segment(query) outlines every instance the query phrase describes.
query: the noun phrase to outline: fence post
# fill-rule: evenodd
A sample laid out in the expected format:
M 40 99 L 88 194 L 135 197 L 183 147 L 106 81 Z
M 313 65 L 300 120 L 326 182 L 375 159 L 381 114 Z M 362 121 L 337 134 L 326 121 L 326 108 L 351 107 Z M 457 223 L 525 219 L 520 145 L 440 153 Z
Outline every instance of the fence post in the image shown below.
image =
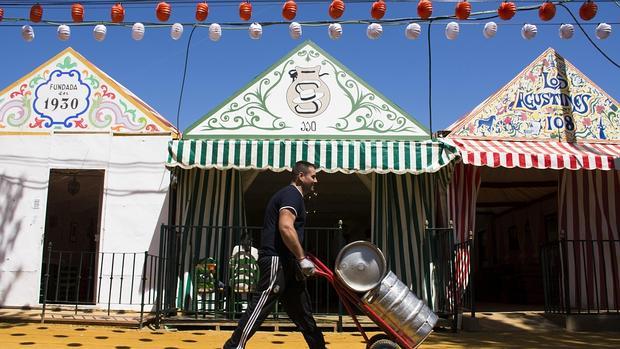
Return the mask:
M 115 254 L 117 253 L 112 253 L 112 258 L 110 274 L 110 281 L 108 297 L 107 312 L 108 317 L 110 314 L 111 298 L 113 279 L 114 270 Z
M 141 300 L 140 317 L 139 328 L 142 329 L 143 325 L 143 318 L 145 302 L 146 278 L 147 265 L 148 255 L 148 251 L 144 251 L 144 260 L 142 274 L 142 289 Z
M 51 240 L 48 244 L 48 255 L 46 269 L 45 279 L 45 283 L 43 297 L 43 301 L 41 319 L 41 323 L 44 323 L 45 319 L 46 305 L 47 295 L 49 283 L 49 276 L 51 257 L 52 247 L 52 243 Z
M 470 301 L 471 315 L 472 319 L 475 319 L 475 287 L 474 283 L 475 283 L 473 275 L 474 275 L 474 269 L 477 264 L 477 256 L 475 248 L 476 244 L 476 240 L 474 239 L 474 235 L 471 230 L 469 233 L 469 251 L 470 255 L 469 262 L 470 260 L 469 275 L 468 274 L 469 281 L 468 281 L 471 290 L 470 295 Z
M 337 332 L 342 332 L 343 328 L 343 320 L 342 313 L 343 315 L 342 303 L 339 297 L 338 298 L 338 315 Z M 342 229 L 343 221 L 339 219 L 338 224 L 338 229 L 339 235 L 342 239 L 343 235 L 343 227 Z M 339 250 L 340 250 L 344 247 L 342 246 L 343 245 L 339 246 Z M 344 241 L 343 239 L 339 241 Z
M 570 303 L 569 279 L 568 270 L 569 270 L 568 265 L 568 255 L 567 257 L 568 249 L 568 242 L 565 236 L 562 236 L 560 243 L 560 252 L 562 255 L 562 276 L 564 280 L 564 305 L 566 314 L 571 314 Z

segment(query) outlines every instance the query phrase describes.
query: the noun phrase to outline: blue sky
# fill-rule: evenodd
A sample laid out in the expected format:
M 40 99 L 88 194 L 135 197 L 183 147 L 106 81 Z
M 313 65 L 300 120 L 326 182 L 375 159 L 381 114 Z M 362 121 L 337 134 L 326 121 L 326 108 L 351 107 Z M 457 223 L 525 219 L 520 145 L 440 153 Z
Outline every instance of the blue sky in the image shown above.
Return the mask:
M 452 41 L 445 39 L 444 29 L 449 20 L 434 22 L 431 32 L 432 52 L 433 130 L 444 128 L 469 111 L 509 81 L 548 47 L 552 47 L 616 99 L 620 99 L 620 70 L 607 61 L 587 40 L 576 25 L 573 40 L 561 40 L 558 35 L 559 24 L 573 21 L 563 8 L 558 7 L 557 15 L 551 22 L 543 23 L 538 19 L 537 11 L 520 12 L 510 21 L 495 20 L 499 26 L 497 37 L 487 40 L 481 35 L 484 22 L 463 22 L 458 40 Z M 3 20 L 0 24 L 1 49 L 0 86 L 4 88 L 65 48 L 71 46 L 96 65 L 148 103 L 175 124 L 186 49 L 191 27 L 186 26 L 182 40 L 175 41 L 170 38 L 169 28 L 147 28 L 145 38 L 138 43 L 130 38 L 130 28 L 108 26 L 106 41 L 98 42 L 92 38 L 92 26 L 72 28 L 71 40 L 63 42 L 56 39 L 56 27 L 35 27 L 36 39 L 29 44 L 21 38 L 19 26 Z M 345 25 L 343 38 L 334 42 L 327 37 L 327 27 L 303 27 L 303 38 L 312 40 L 368 83 L 425 125 L 429 125 L 428 91 L 427 26 L 423 24 L 423 34 L 418 40 L 408 41 L 404 35 L 404 25 L 384 26 L 384 34 L 378 41 L 366 38 L 366 25 Z M 250 40 L 246 29 L 225 30 L 220 42 L 209 41 L 207 28 L 197 28 L 192 39 L 181 111 L 178 127 L 183 130 L 233 94 L 300 43 L 289 38 L 287 25 L 264 27 L 262 40 Z M 620 6 L 613 2 L 599 2 L 598 16 L 583 27 L 600 48 L 620 64 L 620 24 L 612 25 L 615 32 L 606 40 L 598 40 L 593 33 L 598 22 L 620 23 Z M 305 2 L 301 0 L 296 21 L 328 20 L 327 2 Z M 208 22 L 236 22 L 238 1 L 211 4 Z M 281 21 L 281 3 L 254 3 L 253 21 Z M 126 22 L 155 22 L 154 4 L 136 6 L 126 5 Z M 387 18 L 415 17 L 417 2 L 388 2 Z M 195 4 L 173 4 L 173 14 L 169 23 L 194 21 Z M 342 19 L 368 19 L 370 2 L 349 3 Z M 84 0 L 87 20 L 109 20 L 109 7 L 98 5 L 92 7 Z M 64 7 L 45 8 L 45 20 L 70 20 L 70 0 Z M 520 37 L 521 25 L 530 22 L 538 25 L 538 36 L 528 42 Z M 434 15 L 453 14 L 455 3 L 434 1 Z M 28 8 L 5 7 L 5 18 L 28 17 Z M 497 9 L 499 1 L 486 2 L 472 2 L 473 11 Z M 580 1 L 568 5 L 578 19 Z M 518 6 L 533 5 L 537 2 L 517 2 Z

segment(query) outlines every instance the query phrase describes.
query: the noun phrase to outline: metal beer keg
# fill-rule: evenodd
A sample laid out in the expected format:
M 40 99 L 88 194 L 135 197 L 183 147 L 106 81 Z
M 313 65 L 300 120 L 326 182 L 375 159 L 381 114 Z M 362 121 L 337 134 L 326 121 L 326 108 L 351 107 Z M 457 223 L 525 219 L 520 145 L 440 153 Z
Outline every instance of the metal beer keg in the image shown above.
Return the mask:
M 366 292 L 378 286 L 387 273 L 387 264 L 383 253 L 375 246 L 369 242 L 365 241 L 357 241 L 349 244 L 342 248 L 336 259 L 335 266 L 335 272 L 337 276 L 347 287 L 356 292 Z

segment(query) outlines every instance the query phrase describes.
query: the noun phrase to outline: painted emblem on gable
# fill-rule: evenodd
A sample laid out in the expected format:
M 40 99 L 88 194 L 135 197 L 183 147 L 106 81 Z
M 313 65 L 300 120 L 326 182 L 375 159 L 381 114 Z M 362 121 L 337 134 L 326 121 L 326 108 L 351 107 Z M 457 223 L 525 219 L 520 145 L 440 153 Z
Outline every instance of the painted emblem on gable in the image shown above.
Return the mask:
M 76 70 L 70 70 L 65 72 L 58 70 L 54 70 L 50 74 L 48 79 L 37 87 L 34 94 L 35 95 L 33 105 L 34 112 L 47 121 L 42 125 L 47 128 L 57 124 L 69 128 L 73 126 L 71 121 L 86 112 L 90 104 L 89 98 L 91 93 L 90 86 L 82 81 L 80 72 Z
M 330 92 L 328 86 L 320 77 L 329 74 L 327 73 L 320 74 L 321 66 L 307 67 L 301 67 L 297 66 L 295 69 L 288 71 L 292 81 L 287 91 L 287 102 L 290 108 L 296 115 L 307 118 L 315 117 L 323 113 L 329 104 L 330 100 Z

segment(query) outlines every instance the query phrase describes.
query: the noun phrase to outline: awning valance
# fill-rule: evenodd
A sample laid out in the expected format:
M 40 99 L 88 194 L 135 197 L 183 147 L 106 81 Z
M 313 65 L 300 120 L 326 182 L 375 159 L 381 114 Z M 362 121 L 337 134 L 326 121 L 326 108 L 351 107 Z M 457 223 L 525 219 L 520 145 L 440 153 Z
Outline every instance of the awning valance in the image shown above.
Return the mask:
M 393 141 L 379 140 L 375 141 L 353 140 L 261 140 L 217 139 L 190 139 L 170 141 L 167 167 L 218 169 L 252 169 L 280 171 L 289 170 L 296 161 L 304 160 L 316 163 L 320 170 L 325 172 L 362 173 L 413 173 L 434 172 L 446 165 L 457 156 L 456 149 L 452 146 L 443 142 L 431 141 Z
M 576 170 L 581 169 L 592 170 L 596 169 L 603 170 L 620 170 L 620 144 L 604 143 L 573 143 L 553 141 L 521 141 L 465 139 L 449 138 L 449 142 L 457 147 L 464 163 L 479 166 L 515 168 L 560 169 Z

